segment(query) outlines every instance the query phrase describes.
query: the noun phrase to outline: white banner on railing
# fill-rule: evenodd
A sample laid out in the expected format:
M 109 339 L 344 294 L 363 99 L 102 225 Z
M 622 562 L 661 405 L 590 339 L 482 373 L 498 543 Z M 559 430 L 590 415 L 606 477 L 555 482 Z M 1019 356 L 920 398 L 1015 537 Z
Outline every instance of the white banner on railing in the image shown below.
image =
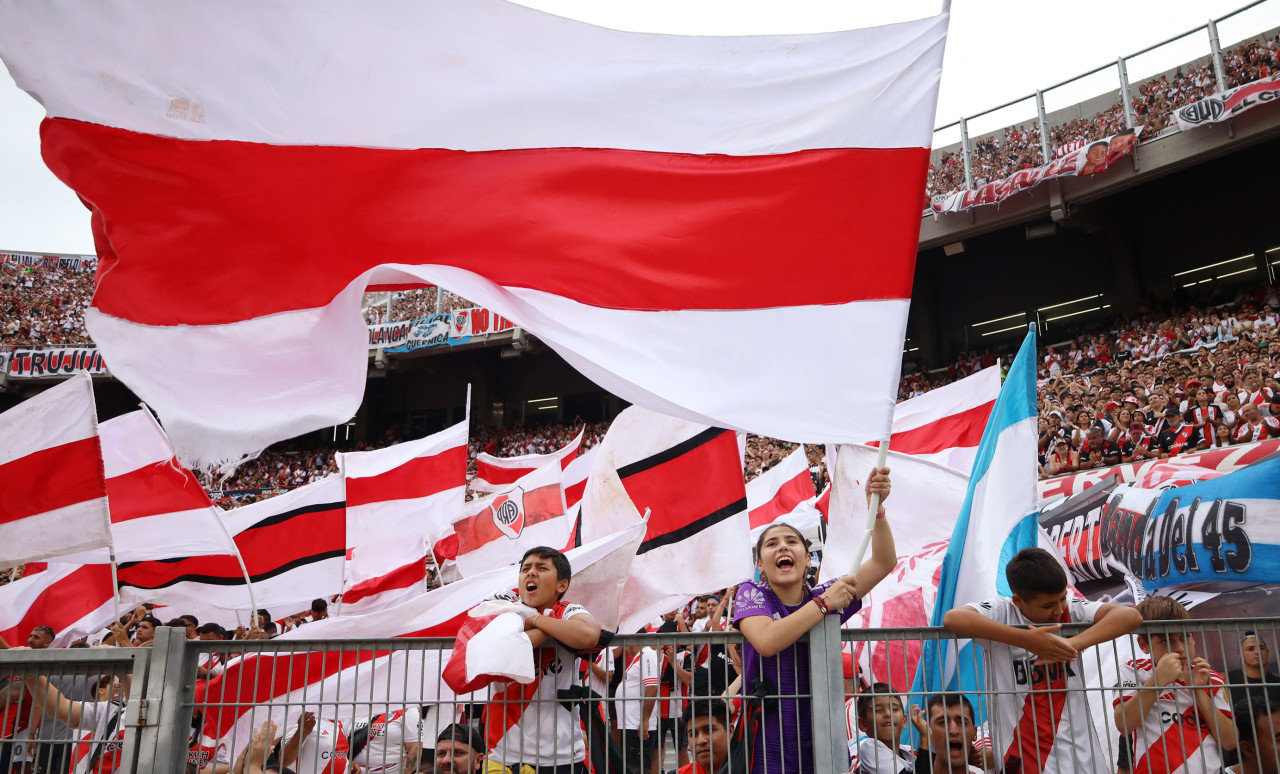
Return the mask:
M 11 253 L 0 252 L 0 263 L 4 263 L 51 268 L 62 268 L 87 269 L 96 268 L 97 262 L 97 256 L 65 256 Z
M 98 350 L 92 347 L 77 348 L 45 349 L 18 349 L 12 352 L 9 358 L 7 373 L 9 377 L 28 378 L 67 376 L 82 370 L 94 375 L 100 375 L 109 373 Z
M 1131 154 L 1144 127 L 1139 126 L 1134 129 L 1122 131 L 1112 136 L 1087 143 L 1040 168 L 1019 170 L 1005 179 L 991 182 L 972 190 L 963 190 L 935 197 L 930 205 L 935 213 L 958 212 L 979 206 L 999 203 L 1015 193 L 1032 188 L 1044 180 L 1061 177 L 1091 175 L 1105 172 L 1120 158 Z
M 1253 82 L 1227 91 L 1219 95 L 1214 95 L 1185 106 L 1175 111 L 1175 117 L 1179 130 L 1185 131 L 1198 126 L 1224 121 L 1255 107 L 1280 100 L 1280 75 L 1267 79 Z

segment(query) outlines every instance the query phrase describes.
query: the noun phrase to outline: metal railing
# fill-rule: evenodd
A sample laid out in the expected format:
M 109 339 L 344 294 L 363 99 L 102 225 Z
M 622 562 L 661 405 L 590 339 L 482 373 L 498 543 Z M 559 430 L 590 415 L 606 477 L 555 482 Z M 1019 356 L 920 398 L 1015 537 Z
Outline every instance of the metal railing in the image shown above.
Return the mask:
M 1122 128 L 1131 129 L 1145 122 L 1144 141 L 1175 131 L 1166 123 L 1177 108 L 1243 83 L 1228 78 L 1230 63 L 1225 60 L 1222 38 L 1236 41 L 1225 46 L 1228 51 L 1275 34 L 1280 21 L 1280 0 L 1256 0 L 1228 14 L 1063 81 L 935 128 L 928 194 L 936 196 L 1002 179 L 1027 162 L 1033 167 L 1049 163 L 1063 146 L 1053 140 L 1058 130 L 1066 128 L 1083 129 L 1087 140 L 1098 140 Z M 991 163 L 998 155 L 992 145 L 1000 145 L 1007 156 L 1010 130 L 1026 140 L 1020 143 L 1017 163 L 1008 171 Z M 1171 100 L 1163 101 L 1145 93 L 1143 88 L 1183 73 L 1183 85 Z M 1160 112 L 1161 125 L 1152 127 L 1150 111 L 1145 116 L 1134 113 L 1134 96 L 1143 95 L 1149 107 Z M 1189 74 L 1202 60 L 1212 70 L 1212 84 Z M 992 137 L 994 144 L 974 139 Z M 1106 113 L 1109 123 L 1097 120 Z
M 187 641 L 181 629 L 159 628 L 152 648 L 0 651 L 0 674 L 5 675 L 1 772 L 68 771 L 87 757 L 107 757 L 115 772 L 239 771 L 246 759 L 311 773 L 346 758 L 363 772 L 470 771 L 484 754 L 512 772 L 554 765 L 641 774 L 672 770 L 691 761 L 735 774 L 771 758 L 768 770 L 833 774 L 850 770 L 852 756 L 939 756 L 1008 770 L 1010 755 L 1050 755 L 1080 771 L 1132 770 L 1145 755 L 1173 760 L 1171 750 L 1211 769 L 1263 750 L 1252 735 L 1280 728 L 1280 683 L 1268 650 L 1280 634 L 1280 618 L 1147 622 L 1136 632 L 1086 649 L 1069 664 L 1042 664 L 1024 652 L 968 648 L 945 628 L 839 629 L 833 616 L 796 643 L 779 662 L 739 679 L 744 640 L 738 632 L 618 635 L 592 663 L 559 649 L 538 655 L 538 681 L 528 690 L 496 684 L 459 695 L 443 677 L 453 638 L 352 641 Z M 1173 682 L 1173 664 L 1163 664 L 1157 685 L 1144 688 L 1154 662 L 1169 648 L 1201 658 L 1215 671 Z M 916 672 L 959 674 L 953 690 L 969 700 L 930 701 L 941 690 Z M 51 683 L 68 699 L 61 718 L 33 699 Z M 1123 734 L 1117 716 L 1128 701 L 1139 702 Z M 1058 729 L 1056 746 L 1051 750 L 1031 728 Z M 1257 680 L 1240 671 L 1250 657 L 1263 666 Z M 1058 633 L 1067 638 L 1086 627 L 1068 624 Z M 848 649 L 854 668 L 845 673 L 841 651 Z M 911 704 L 928 708 L 914 721 Z

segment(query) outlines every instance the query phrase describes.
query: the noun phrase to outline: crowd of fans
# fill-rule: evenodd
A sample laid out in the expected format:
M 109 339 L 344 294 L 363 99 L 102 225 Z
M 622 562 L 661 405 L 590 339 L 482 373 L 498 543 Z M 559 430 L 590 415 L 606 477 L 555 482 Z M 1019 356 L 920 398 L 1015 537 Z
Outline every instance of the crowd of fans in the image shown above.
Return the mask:
M 363 313 L 367 324 L 372 325 L 389 322 L 423 319 L 435 314 L 473 307 L 475 304 L 464 298 L 442 288 L 432 287 L 384 293 L 365 293 Z
M 84 328 L 84 312 L 89 305 L 94 289 L 95 260 L 85 260 L 76 267 L 56 267 L 32 266 L 0 259 L 0 341 L 0 346 L 39 346 L 62 347 L 93 346 Z
M 1178 108 L 1212 95 L 1217 88 L 1212 60 L 1211 56 L 1201 63 L 1191 63 L 1180 68 L 1171 76 L 1165 74 L 1130 86 L 1135 125 L 1143 126 L 1141 138 L 1150 139 L 1174 124 L 1173 113 Z M 1007 127 L 1002 133 L 971 139 L 971 167 L 975 189 L 992 182 L 1003 180 L 1019 170 L 1036 168 L 1044 164 L 1039 125 Z M 1074 119 L 1049 128 L 1049 151 L 1056 157 L 1112 135 L 1127 127 L 1123 105 L 1120 101 L 1088 118 Z M 1226 84 L 1230 88 L 1273 76 L 1280 63 L 1280 34 L 1271 38 L 1247 41 L 1223 53 Z M 931 167 L 926 185 L 926 194 L 930 199 L 966 188 L 963 158 L 959 152 L 944 152 Z

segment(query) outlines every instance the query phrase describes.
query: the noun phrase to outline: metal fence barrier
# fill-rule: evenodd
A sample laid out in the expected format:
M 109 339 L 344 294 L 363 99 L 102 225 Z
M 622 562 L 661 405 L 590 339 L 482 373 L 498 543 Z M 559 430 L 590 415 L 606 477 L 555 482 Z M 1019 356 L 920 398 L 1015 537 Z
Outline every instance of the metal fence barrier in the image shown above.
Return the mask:
M 1086 649 L 1070 664 L 1043 664 L 986 647 L 979 651 L 940 628 L 840 630 L 831 618 L 773 661 L 743 675 L 743 638 L 736 632 L 620 635 L 603 652 L 581 658 L 560 648 L 536 651 L 537 679 L 528 685 L 498 683 L 457 695 L 443 678 L 454 639 L 339 641 L 187 641 L 181 629 L 159 628 L 153 647 L 1 652 L 0 773 L 89 771 L 144 772 L 468 772 L 667 772 L 695 762 L 708 771 L 846 772 L 900 770 L 875 756 L 896 756 L 901 766 L 918 754 L 934 760 L 933 772 L 974 764 L 988 770 L 1043 770 L 1047 755 L 1079 772 L 1170 771 L 1185 758 L 1195 770 L 1219 771 L 1239 757 L 1271 756 L 1261 768 L 1280 767 L 1273 743 L 1280 726 L 1280 682 L 1269 651 L 1280 632 L 1280 619 L 1153 621 L 1130 635 Z M 943 686 L 914 675 L 917 661 L 923 674 L 958 675 L 971 709 L 957 698 L 930 702 Z M 1180 669 L 1193 684 L 1207 677 L 1205 688 L 1172 683 Z M 1085 627 L 1067 625 L 1058 634 L 1069 638 Z M 1161 678 L 1158 687 L 1143 687 L 1155 669 Z

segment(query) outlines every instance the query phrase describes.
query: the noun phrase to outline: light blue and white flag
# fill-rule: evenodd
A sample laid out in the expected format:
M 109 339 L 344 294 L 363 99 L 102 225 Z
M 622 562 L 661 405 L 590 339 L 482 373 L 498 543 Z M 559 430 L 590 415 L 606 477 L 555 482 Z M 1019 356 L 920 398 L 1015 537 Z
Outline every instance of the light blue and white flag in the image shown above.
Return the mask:
M 1004 573 L 1005 564 L 1019 551 L 1039 544 L 1037 479 L 1036 338 L 1034 325 L 1027 335 L 1007 375 L 979 445 L 965 497 L 942 566 L 932 620 L 933 626 L 941 626 L 944 614 L 956 607 L 998 596 L 1011 596 Z M 914 701 L 939 690 L 979 691 L 982 687 L 981 658 L 973 642 L 961 642 L 958 653 L 945 641 L 926 641 L 912 690 Z

